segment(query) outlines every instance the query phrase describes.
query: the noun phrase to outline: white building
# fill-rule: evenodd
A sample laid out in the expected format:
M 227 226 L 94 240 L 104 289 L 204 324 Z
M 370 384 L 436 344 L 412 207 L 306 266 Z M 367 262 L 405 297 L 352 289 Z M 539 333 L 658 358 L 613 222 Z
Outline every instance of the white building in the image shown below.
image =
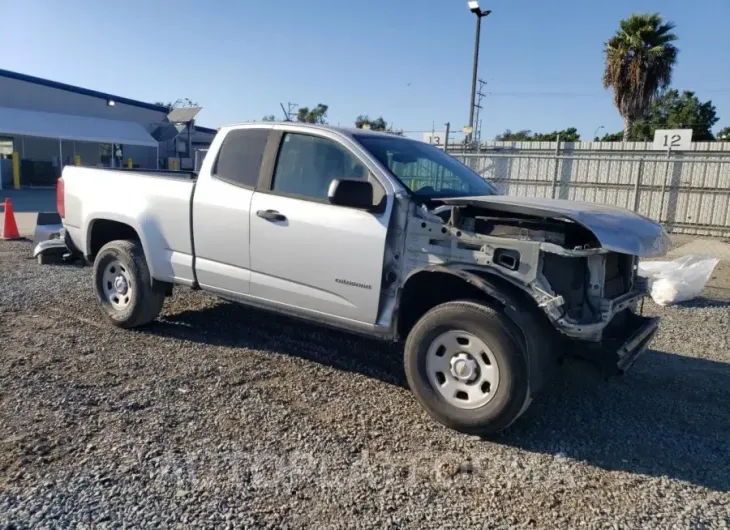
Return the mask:
M 78 163 L 84 166 L 125 167 L 130 163 L 136 168 L 193 168 L 196 149 L 208 149 L 216 130 L 189 124 L 193 136 L 188 140 L 188 125 L 180 123 L 170 123 L 167 117 L 169 109 L 165 107 L 0 69 L 0 161 L 3 187 L 10 187 L 13 181 L 11 153 L 19 153 L 20 186 L 52 186 L 59 175 L 63 165 Z

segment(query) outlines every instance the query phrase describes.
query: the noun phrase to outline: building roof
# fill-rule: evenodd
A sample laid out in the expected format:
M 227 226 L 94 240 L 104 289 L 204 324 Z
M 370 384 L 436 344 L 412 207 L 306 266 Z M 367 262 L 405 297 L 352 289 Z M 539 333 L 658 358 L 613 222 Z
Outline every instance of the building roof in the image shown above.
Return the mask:
M 4 77 L 23 81 L 48 87 L 107 100 L 111 100 L 124 104 L 161 112 L 167 114 L 169 109 L 167 107 L 139 101 L 75 86 L 36 77 L 6 70 L 0 69 L 0 77 Z
M 200 126 L 196 124 L 195 127 L 196 132 L 201 132 L 215 135 L 218 131 L 216 129 Z
M 159 144 L 138 122 L 115 120 L 84 116 L 70 115 L 23 109 L 0 107 L 0 132 L 15 135 L 81 141 L 138 145 L 155 147 Z

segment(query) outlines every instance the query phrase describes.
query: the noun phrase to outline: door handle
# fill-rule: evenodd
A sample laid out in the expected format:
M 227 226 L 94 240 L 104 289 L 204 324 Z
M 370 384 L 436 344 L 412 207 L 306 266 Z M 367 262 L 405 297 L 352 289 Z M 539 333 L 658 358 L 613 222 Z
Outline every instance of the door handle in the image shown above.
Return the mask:
M 273 210 L 257 210 L 256 215 L 264 219 L 274 221 L 285 221 L 287 217 L 277 211 Z

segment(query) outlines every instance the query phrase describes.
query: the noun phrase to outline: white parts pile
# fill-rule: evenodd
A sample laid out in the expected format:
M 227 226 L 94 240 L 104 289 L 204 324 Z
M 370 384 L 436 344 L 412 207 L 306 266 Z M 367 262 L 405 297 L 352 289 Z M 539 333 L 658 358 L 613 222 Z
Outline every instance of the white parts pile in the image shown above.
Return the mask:
M 714 258 L 698 255 L 687 255 L 672 261 L 645 261 L 640 263 L 638 275 L 649 278 L 650 290 L 650 295 L 657 304 L 664 306 L 692 299 L 699 295 L 708 281 L 719 260 Z

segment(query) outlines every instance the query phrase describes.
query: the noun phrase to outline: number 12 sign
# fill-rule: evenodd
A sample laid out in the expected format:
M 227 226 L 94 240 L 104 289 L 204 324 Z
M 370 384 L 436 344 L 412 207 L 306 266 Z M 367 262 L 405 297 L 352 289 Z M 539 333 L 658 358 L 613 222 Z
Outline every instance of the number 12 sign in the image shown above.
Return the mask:
M 655 132 L 652 149 L 657 150 L 668 150 L 677 151 L 690 149 L 693 130 L 691 129 L 681 129 L 661 130 L 655 130 Z

